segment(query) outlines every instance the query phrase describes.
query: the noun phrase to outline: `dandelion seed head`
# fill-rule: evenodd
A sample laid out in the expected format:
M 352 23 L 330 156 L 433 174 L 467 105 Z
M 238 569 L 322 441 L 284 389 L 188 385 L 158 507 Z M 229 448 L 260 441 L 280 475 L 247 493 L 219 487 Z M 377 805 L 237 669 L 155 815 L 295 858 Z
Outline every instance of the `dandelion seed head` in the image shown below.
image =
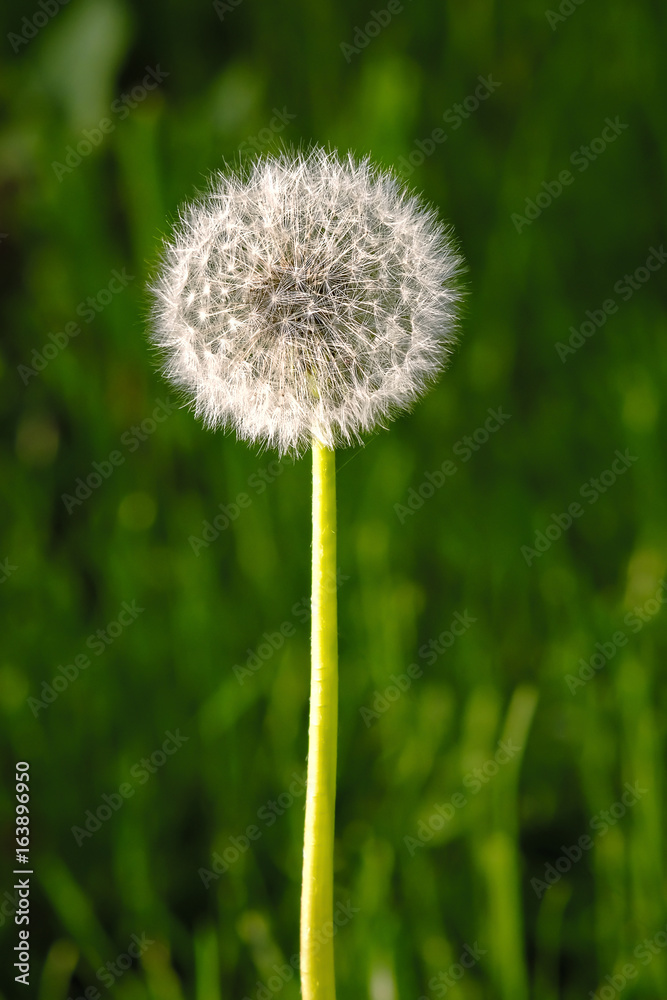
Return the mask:
M 456 336 L 462 262 L 449 229 L 439 221 L 436 213 L 391 174 L 370 164 L 317 148 L 260 158 L 243 172 L 216 173 L 206 194 L 184 208 L 164 251 L 159 274 L 153 285 L 152 336 L 163 355 L 165 375 L 185 392 L 197 415 L 211 428 L 233 428 L 240 438 L 299 454 L 316 438 L 329 448 L 354 443 L 413 404 L 445 367 Z

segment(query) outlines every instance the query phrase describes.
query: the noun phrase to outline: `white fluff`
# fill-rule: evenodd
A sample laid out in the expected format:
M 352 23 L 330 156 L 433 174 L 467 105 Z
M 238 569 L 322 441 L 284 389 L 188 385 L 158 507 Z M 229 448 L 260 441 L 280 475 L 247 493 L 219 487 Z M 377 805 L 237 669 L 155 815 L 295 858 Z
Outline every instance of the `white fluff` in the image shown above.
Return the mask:
M 263 157 L 242 173 L 218 173 L 207 194 L 181 211 L 179 223 L 165 248 L 160 273 L 154 284 L 153 339 L 165 355 L 165 375 L 184 390 L 207 426 L 234 428 L 239 437 L 300 454 L 316 438 L 330 447 L 359 441 L 360 435 L 409 407 L 444 367 L 455 337 L 457 305 L 461 296 L 457 278 L 463 264 L 450 235 L 433 210 L 404 189 L 393 173 L 320 149 Z

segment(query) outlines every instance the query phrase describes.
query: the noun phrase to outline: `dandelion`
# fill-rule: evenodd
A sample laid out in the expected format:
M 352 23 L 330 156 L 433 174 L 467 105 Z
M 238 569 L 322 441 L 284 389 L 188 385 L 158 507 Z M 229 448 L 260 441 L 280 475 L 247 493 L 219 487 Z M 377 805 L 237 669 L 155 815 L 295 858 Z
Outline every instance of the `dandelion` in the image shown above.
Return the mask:
M 342 160 L 320 148 L 308 153 L 267 157 L 252 164 L 247 175 L 218 174 L 202 199 L 184 209 L 155 286 L 154 336 L 165 357 L 165 374 L 183 389 L 208 427 L 234 428 L 240 438 L 300 454 L 316 439 L 329 448 L 349 444 L 412 404 L 444 367 L 455 336 L 455 309 L 460 295 L 455 278 L 462 264 L 447 230 L 419 199 L 406 191 L 392 174 L 373 168 L 368 161 Z
M 353 158 L 317 148 L 261 158 L 242 172 L 217 173 L 204 196 L 183 209 L 154 284 L 153 339 L 163 355 L 165 375 L 180 388 L 207 427 L 233 429 L 239 438 L 297 455 L 313 447 L 313 538 L 312 665 L 301 922 L 301 971 L 303 1000 L 334 1000 L 333 941 L 321 946 L 322 931 L 332 920 L 337 711 L 337 610 L 329 582 L 336 577 L 335 532 L 335 448 L 353 443 L 410 407 L 444 369 L 455 341 L 462 263 L 449 230 L 419 197 L 405 189 L 394 174 Z

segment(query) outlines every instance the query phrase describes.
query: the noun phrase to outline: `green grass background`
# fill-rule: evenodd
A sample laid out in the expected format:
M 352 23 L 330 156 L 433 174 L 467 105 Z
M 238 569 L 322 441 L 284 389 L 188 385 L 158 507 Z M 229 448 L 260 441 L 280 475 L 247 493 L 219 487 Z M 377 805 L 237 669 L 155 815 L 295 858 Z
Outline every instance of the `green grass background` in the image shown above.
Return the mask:
M 440 126 L 448 136 L 409 178 L 454 226 L 468 264 L 469 293 L 458 352 L 447 374 L 411 414 L 339 458 L 340 719 L 335 898 L 359 911 L 336 933 L 337 979 L 340 998 L 497 1000 L 667 997 L 664 812 L 666 610 L 661 606 L 635 634 L 625 616 L 654 596 L 667 569 L 665 525 L 665 270 L 655 273 L 625 303 L 612 287 L 665 240 L 664 8 L 658 4 L 585 1 L 552 30 L 540 2 L 409 3 L 348 63 L 341 49 L 371 17 L 365 3 L 244 1 L 219 17 L 211 4 L 73 0 L 15 53 L 9 35 L 42 8 L 12 3 L 1 15 L 0 266 L 4 311 L 0 364 L 2 552 L 13 569 L 1 585 L 0 695 L 2 763 L 2 997 L 75 998 L 92 986 L 121 1000 L 259 998 L 273 970 L 297 952 L 303 797 L 268 827 L 257 814 L 305 770 L 310 648 L 303 603 L 309 592 L 309 459 L 288 466 L 260 494 L 250 480 L 275 459 L 221 434 L 210 434 L 181 406 L 133 451 L 124 443 L 161 400 L 178 400 L 159 376 L 146 337 L 147 281 L 179 204 L 284 108 L 295 118 L 262 148 L 316 141 L 395 165 Z M 32 985 L 14 983 L 12 905 L 14 760 L 28 760 L 32 775 Z M 145 611 L 50 705 L 35 716 L 28 702 L 134 599 Z M 175 728 L 189 739 L 80 847 L 72 833 Z M 405 843 L 493 754 L 504 737 L 523 748 L 420 849 Z M 539 900 L 531 884 L 620 799 L 627 781 L 647 790 Z M 585 514 L 528 567 L 520 549 L 578 499 Z M 554 346 L 611 297 L 620 308 L 576 353 L 562 362 Z M 519 234 L 510 218 L 569 166 L 575 181 Z M 629 639 L 587 685 L 571 694 L 565 678 L 621 629 Z M 401 523 L 395 508 L 448 458 L 458 467 L 445 486 Z M 243 491 L 253 499 L 232 525 L 196 555 L 189 539 Z M 254 823 L 262 836 L 206 889 L 198 873 Z M 125 461 L 70 514 L 61 498 L 117 449 Z M 53 165 L 107 116 L 115 127 L 81 164 L 58 180 Z M 95 973 L 144 932 L 155 944 L 107 990 Z M 77 318 L 82 332 L 26 384 L 18 368 Z M 443 115 L 490 74 L 501 86 L 456 130 L 443 124 Z M 361 712 L 414 662 L 424 670 L 405 693 L 367 727 Z M 242 685 L 233 670 L 287 621 L 295 633 Z M 499 406 L 512 417 L 465 463 L 452 450 Z M 617 116 L 629 127 L 582 173 L 569 160 Z M 617 448 L 638 460 L 591 506 L 579 489 L 611 466 Z M 124 267 L 134 279 L 88 324 L 76 309 Z M 465 611 L 478 620 L 433 665 L 418 652 Z M 109 109 L 157 66 L 168 75 L 123 121 Z M 431 982 L 475 944 L 486 953 L 454 986 Z M 269 995 L 297 998 L 296 977 Z M 646 938 L 655 942 L 645 965 L 634 951 Z

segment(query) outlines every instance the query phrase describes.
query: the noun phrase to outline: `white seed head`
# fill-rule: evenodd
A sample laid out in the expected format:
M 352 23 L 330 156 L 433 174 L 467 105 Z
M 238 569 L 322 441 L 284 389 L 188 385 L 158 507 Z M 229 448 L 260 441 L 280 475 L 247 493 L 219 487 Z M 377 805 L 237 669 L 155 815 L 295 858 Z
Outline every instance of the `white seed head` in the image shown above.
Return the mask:
M 455 338 L 461 262 L 450 233 L 431 208 L 405 189 L 391 172 L 317 148 L 263 157 L 242 172 L 217 173 L 205 196 L 182 209 L 172 238 L 165 246 L 160 273 L 154 284 L 153 339 L 164 355 L 164 374 L 183 389 L 207 427 L 233 427 L 240 437 L 299 454 L 315 439 L 330 447 L 357 442 L 361 435 L 409 407 L 443 369 Z

